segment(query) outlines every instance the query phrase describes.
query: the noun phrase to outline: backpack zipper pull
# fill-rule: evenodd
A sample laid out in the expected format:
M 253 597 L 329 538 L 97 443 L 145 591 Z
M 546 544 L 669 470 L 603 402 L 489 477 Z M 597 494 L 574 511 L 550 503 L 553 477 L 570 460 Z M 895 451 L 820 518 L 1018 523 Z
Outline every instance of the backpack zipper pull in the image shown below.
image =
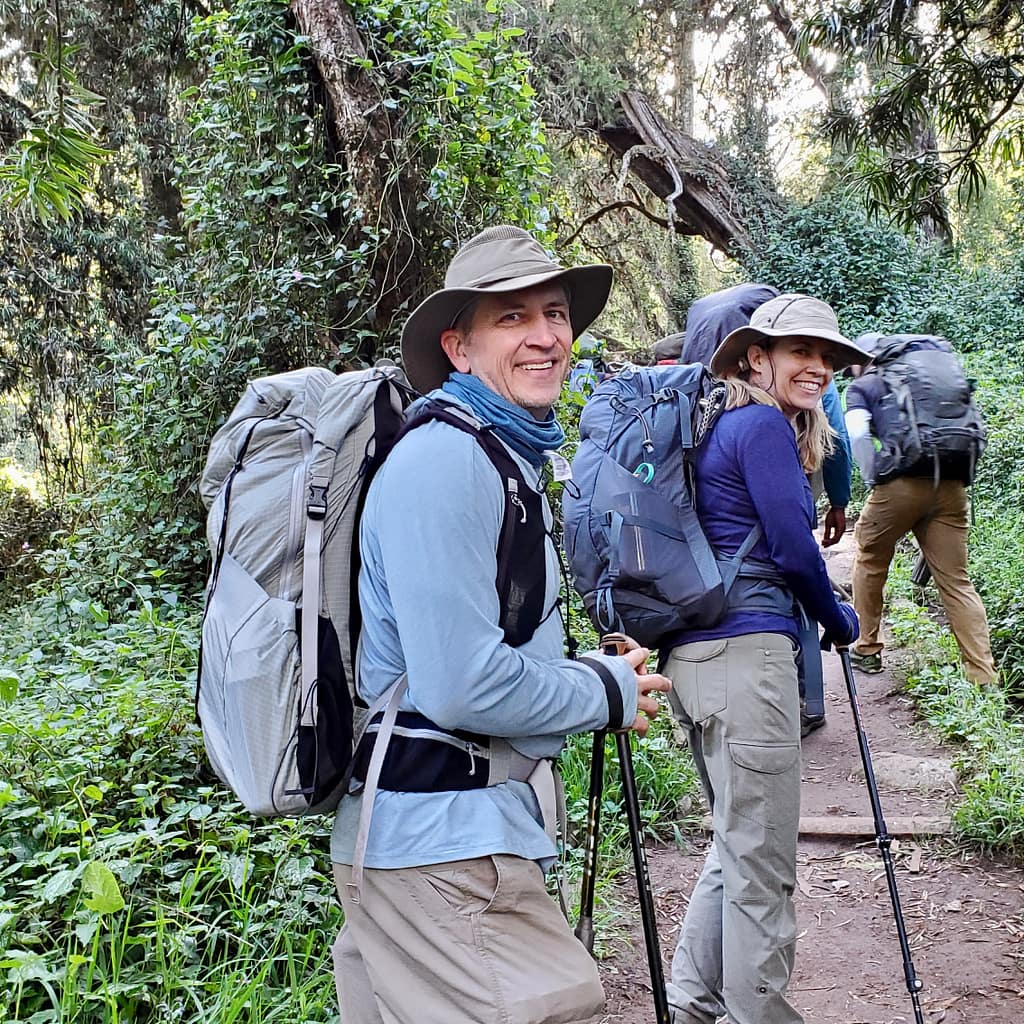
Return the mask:
M 469 776 L 474 776 L 476 771 L 474 751 L 474 745 L 467 741 L 464 745 L 466 751 L 469 756 L 470 764 L 470 769 L 468 773 Z

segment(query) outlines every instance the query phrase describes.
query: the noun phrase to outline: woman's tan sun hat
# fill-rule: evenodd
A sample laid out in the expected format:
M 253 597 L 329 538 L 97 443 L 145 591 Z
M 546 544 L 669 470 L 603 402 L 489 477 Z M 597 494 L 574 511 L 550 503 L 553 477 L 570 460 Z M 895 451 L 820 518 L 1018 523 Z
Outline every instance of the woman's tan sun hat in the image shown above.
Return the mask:
M 514 226 L 500 225 L 483 230 L 458 249 L 446 273 L 444 288 L 432 294 L 415 309 L 404 326 L 401 340 L 402 362 L 411 383 L 418 392 L 425 393 L 442 385 L 453 368 L 440 345 L 440 335 L 452 326 L 459 315 L 473 299 L 485 294 L 514 291 L 556 280 L 564 281 L 569 297 L 569 316 L 574 339 L 583 333 L 603 310 L 610 292 L 613 274 L 611 265 L 599 264 L 567 268 L 557 263 L 529 233 Z
M 827 303 L 806 295 L 790 293 L 778 296 L 759 306 L 751 316 L 750 323 L 734 330 L 723 340 L 712 356 L 710 368 L 717 377 L 735 375 L 751 344 L 763 344 L 772 339 L 782 337 L 805 337 L 821 339 L 832 343 L 834 352 L 833 370 L 837 371 L 851 365 L 869 363 L 871 356 L 841 334 L 836 314 Z

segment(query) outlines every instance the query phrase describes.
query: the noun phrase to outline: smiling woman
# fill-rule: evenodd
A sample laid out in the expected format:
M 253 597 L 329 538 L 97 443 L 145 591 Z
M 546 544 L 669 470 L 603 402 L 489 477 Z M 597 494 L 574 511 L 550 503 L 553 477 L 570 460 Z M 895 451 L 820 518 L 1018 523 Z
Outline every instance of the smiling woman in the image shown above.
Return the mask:
M 824 390 L 833 377 L 834 347 L 831 342 L 816 338 L 797 337 L 780 337 L 768 346 L 752 345 L 748 348 L 747 361 L 750 367 L 750 383 L 762 388 L 776 399 L 784 415 L 791 418 L 802 410 L 816 410 Z
M 757 585 L 731 597 L 725 616 L 711 629 L 683 631 L 663 643 L 664 672 L 673 680 L 674 710 L 686 733 L 712 812 L 714 843 L 690 901 L 674 957 L 669 994 L 677 1024 L 695 1024 L 727 1014 L 731 1020 L 771 1020 L 777 1024 L 800 1024 L 802 1017 L 786 997 L 797 933 L 793 904 L 800 797 L 800 709 L 796 653 L 799 640 L 797 606 L 824 626 L 826 642 L 847 645 L 857 638 L 858 623 L 851 607 L 836 602 L 813 532 L 814 507 L 805 472 L 819 468 L 831 431 L 818 403 L 836 368 L 860 361 L 865 355 L 843 337 L 830 306 L 807 296 L 785 294 L 758 306 L 747 325 L 730 332 L 714 353 L 710 366 L 728 385 L 726 408 L 695 455 L 697 513 L 707 538 L 722 558 L 742 556 L 745 576 Z
M 861 363 L 870 357 L 841 334 L 835 313 L 827 303 L 805 295 L 787 294 L 772 299 L 760 306 L 751 317 L 749 325 L 736 329 L 725 338 L 711 359 L 711 369 L 719 376 L 728 379 L 729 389 L 727 408 L 735 408 L 752 402 L 776 406 L 791 423 L 796 434 L 800 460 L 805 472 L 814 472 L 832 447 L 832 431 L 819 405 L 823 393 L 837 370 Z

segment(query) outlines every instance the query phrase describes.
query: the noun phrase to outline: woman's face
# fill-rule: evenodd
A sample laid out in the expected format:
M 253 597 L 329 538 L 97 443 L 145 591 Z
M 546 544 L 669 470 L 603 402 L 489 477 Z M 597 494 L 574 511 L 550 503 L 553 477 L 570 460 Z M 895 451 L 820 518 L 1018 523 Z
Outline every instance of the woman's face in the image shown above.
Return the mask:
M 754 345 L 748 348 L 747 358 L 751 369 L 750 382 L 771 394 L 779 403 L 784 414 L 791 419 L 799 410 L 812 410 L 818 405 L 825 389 L 833 378 L 834 346 L 829 342 L 821 339 L 796 336 L 785 336 L 773 340 L 769 349 Z

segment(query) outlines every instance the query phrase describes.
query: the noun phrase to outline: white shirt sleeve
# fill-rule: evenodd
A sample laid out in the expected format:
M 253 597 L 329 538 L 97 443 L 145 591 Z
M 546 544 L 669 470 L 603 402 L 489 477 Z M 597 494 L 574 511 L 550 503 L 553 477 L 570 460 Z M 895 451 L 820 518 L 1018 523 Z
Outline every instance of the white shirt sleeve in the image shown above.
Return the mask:
M 871 416 L 868 410 L 863 408 L 854 408 L 846 412 L 845 421 L 853 455 L 866 485 L 870 488 L 874 482 L 873 471 L 875 452 L 874 444 L 871 434 Z

